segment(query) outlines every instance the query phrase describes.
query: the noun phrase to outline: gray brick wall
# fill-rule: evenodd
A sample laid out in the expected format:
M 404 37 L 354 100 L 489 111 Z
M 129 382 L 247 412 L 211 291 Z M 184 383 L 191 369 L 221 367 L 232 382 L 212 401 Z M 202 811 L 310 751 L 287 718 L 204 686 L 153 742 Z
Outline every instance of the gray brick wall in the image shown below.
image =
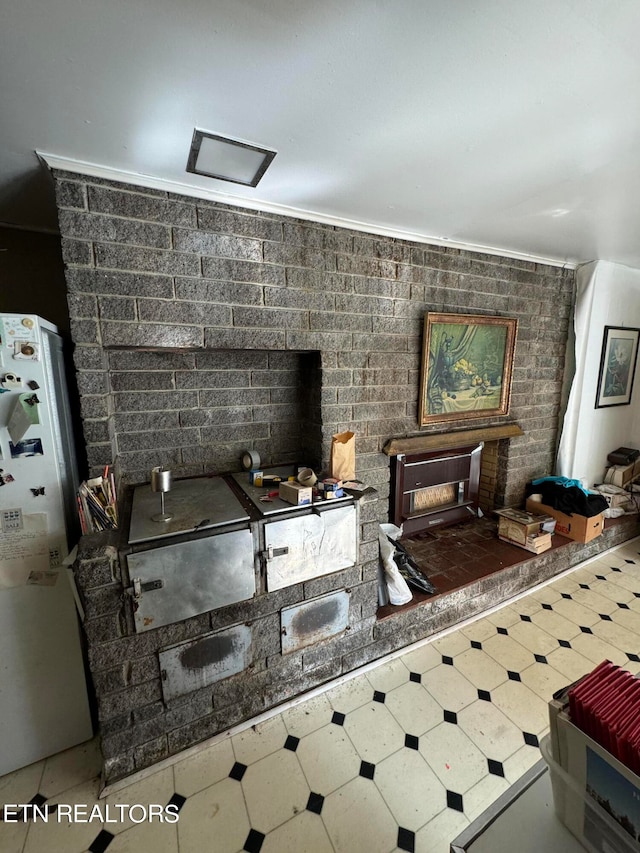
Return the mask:
M 386 492 L 390 466 L 381 449 L 389 437 L 443 430 L 416 426 L 423 316 L 427 311 L 478 312 L 519 318 L 510 418 L 521 424 L 525 434 L 506 445 L 498 472 L 497 504 L 518 502 L 527 479 L 552 472 L 574 272 L 526 261 L 402 241 L 56 171 L 55 180 L 69 294 L 69 305 L 89 462 L 93 472 L 114 461 L 126 482 L 145 481 L 153 464 L 170 464 L 177 476 L 237 469 L 240 450 L 251 444 L 269 462 L 296 460 L 326 466 L 332 433 L 351 428 L 357 435 L 357 474 Z M 475 427 L 496 421 L 474 420 Z
M 525 481 L 553 470 L 566 340 L 574 281 L 573 272 L 534 263 L 381 237 L 57 171 L 55 179 L 84 434 L 92 474 L 113 463 L 124 484 L 149 480 L 149 468 L 162 463 L 173 468 L 176 477 L 238 470 L 240 451 L 250 445 L 268 462 L 295 461 L 327 468 L 332 433 L 348 429 L 356 433 L 356 475 L 378 489 L 379 499 L 360 508 L 360 560 L 354 569 L 136 636 L 133 632 L 120 577 L 104 553 L 105 541 L 84 542 L 76 569 L 86 605 L 90 665 L 98 697 L 107 781 L 114 780 L 462 618 L 460 609 L 422 608 L 376 623 L 377 524 L 388 517 L 389 459 L 381 450 L 390 437 L 444 431 L 442 427 L 417 428 L 417 411 L 423 319 L 426 311 L 474 312 L 519 318 L 510 418 L 522 425 L 524 436 L 501 443 L 496 503 L 520 503 Z M 251 669 L 167 706 L 162 702 L 157 665 L 158 648 L 248 619 L 261 639 Z M 350 630 L 343 636 L 286 658 L 280 656 L 275 615 L 282 606 L 346 586 L 351 590 Z M 465 593 L 468 614 L 487 604 L 481 594 Z M 472 423 L 479 427 L 506 420 L 486 418 Z M 514 584 L 509 580 L 495 594 L 509 594 Z

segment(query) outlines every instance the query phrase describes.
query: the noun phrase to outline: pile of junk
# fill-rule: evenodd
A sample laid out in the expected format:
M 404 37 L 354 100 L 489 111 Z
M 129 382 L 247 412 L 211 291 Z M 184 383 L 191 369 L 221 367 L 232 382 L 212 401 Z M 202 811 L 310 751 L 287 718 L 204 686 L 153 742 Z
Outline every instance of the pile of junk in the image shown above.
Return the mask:
M 400 605 L 410 602 L 413 598 L 412 589 L 424 594 L 433 594 L 437 592 L 436 588 L 420 570 L 411 556 L 401 543 L 402 528 L 392 524 L 379 524 L 380 565 L 381 569 L 378 586 L 378 600 L 381 607 L 387 604 Z

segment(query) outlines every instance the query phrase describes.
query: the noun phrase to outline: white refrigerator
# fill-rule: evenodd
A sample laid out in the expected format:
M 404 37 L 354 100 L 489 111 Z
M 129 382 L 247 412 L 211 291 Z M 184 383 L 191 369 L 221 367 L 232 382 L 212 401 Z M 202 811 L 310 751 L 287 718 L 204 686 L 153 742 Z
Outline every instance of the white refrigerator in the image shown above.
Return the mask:
M 0 313 L 0 776 L 91 738 L 92 731 L 78 617 L 70 574 L 62 564 L 75 542 L 77 473 L 61 341 L 55 326 L 34 315 Z

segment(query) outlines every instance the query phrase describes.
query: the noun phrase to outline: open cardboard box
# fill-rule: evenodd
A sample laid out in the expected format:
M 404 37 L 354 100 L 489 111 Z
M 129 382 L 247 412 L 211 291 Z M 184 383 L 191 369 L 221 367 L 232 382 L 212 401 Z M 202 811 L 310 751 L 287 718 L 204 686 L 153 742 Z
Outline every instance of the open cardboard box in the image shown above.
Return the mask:
M 556 526 L 555 531 L 561 535 L 578 542 L 587 543 L 601 534 L 604 526 L 603 514 L 588 517 L 577 514 L 569 515 L 530 498 L 526 502 L 526 510 L 531 513 L 551 516 L 556 519 Z

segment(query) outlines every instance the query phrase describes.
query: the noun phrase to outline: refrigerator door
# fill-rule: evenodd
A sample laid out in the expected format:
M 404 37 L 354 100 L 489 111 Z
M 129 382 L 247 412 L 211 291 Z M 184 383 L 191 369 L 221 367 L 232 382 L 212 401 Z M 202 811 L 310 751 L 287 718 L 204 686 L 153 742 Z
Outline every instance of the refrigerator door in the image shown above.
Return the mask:
M 35 315 L 0 315 L 0 718 L 3 724 L 3 740 L 0 752 L 0 775 L 90 738 L 92 733 L 79 628 L 72 587 L 62 562 L 68 553 L 70 536 L 75 522 L 75 494 L 77 479 L 60 339 L 53 326 Z

